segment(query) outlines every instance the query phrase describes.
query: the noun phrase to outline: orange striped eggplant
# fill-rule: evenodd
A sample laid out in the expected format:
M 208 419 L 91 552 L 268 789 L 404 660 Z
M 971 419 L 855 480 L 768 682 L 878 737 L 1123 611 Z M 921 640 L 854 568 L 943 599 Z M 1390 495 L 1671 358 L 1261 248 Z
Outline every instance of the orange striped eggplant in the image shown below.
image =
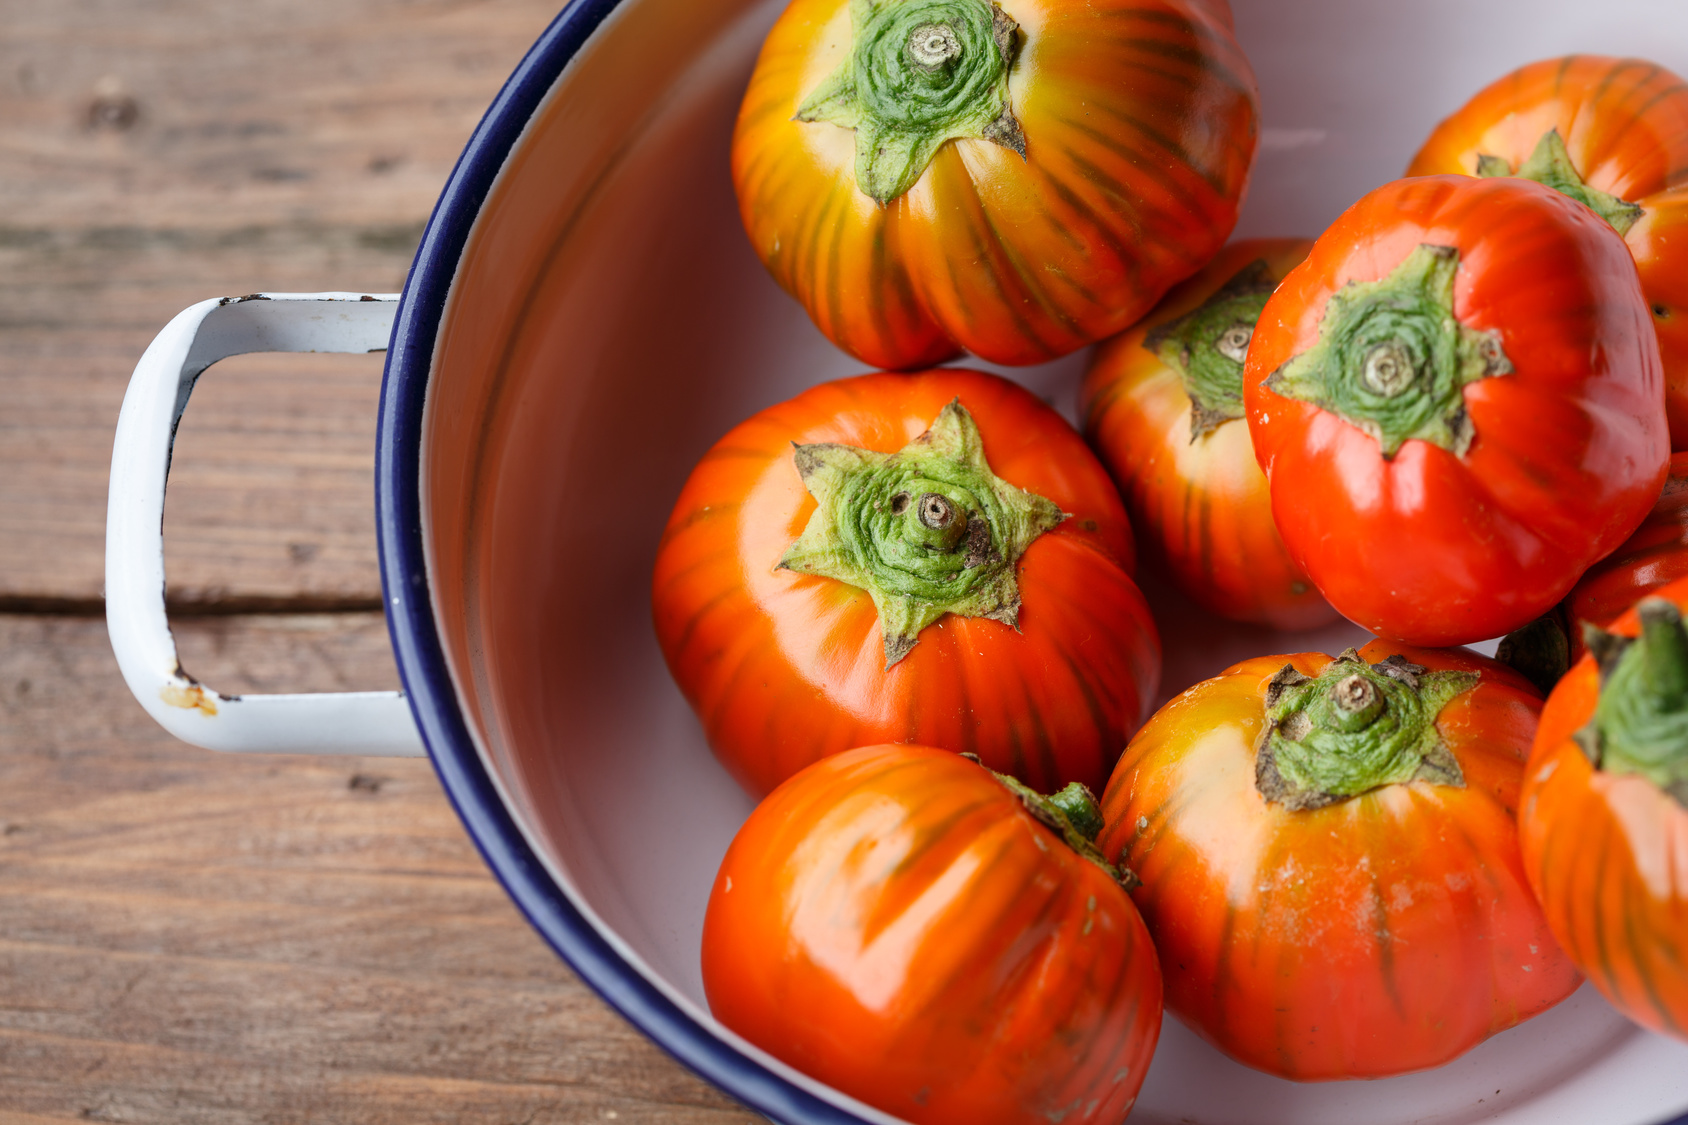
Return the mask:
M 1196 271 L 1221 245 L 1234 225 L 1255 150 L 1258 112 L 1255 78 L 1232 34 L 1228 5 L 1218 0 L 794 0 L 768 35 L 742 105 L 732 146 L 732 170 L 744 226 L 763 263 L 836 345 L 874 366 L 897 369 L 924 367 L 965 349 L 994 362 L 1029 365 L 1062 355 L 1126 327 L 1146 312 L 1170 285 Z
M 1620 237 L 1588 208 L 1528 179 L 1442 175 L 1394 181 L 1369 193 L 1338 218 L 1267 300 L 1248 349 L 1243 391 L 1255 453 L 1270 482 L 1273 517 L 1291 555 L 1337 611 L 1380 636 L 1422 645 L 1463 644 L 1505 634 L 1532 621 L 1561 600 L 1589 567 L 1624 541 L 1644 519 L 1664 482 L 1670 457 L 1659 355 L 1633 262 Z
M 1121 488 L 1135 529 L 1181 589 L 1195 601 L 1229 619 L 1286 629 L 1313 628 L 1337 616 L 1288 554 L 1273 522 L 1266 478 L 1256 462 L 1242 406 L 1243 359 L 1260 310 L 1278 281 L 1307 255 L 1310 240 L 1245 240 L 1229 245 L 1196 275 L 1175 287 L 1146 319 L 1100 348 L 1083 384 L 1081 403 L 1086 435 Z
M 1647 60 L 1573 55 L 1526 65 L 1487 87 L 1435 129 L 1410 165 L 1408 174 L 1518 175 L 1540 181 L 1593 208 L 1625 238 L 1638 267 L 1662 353 L 1673 448 L 1688 448 L 1688 82 Z
M 1544 709 L 1525 775 L 1520 822 L 1525 869 L 1556 937 L 1571 958 L 1617 1008 L 1644 1027 L 1688 1040 L 1688 641 L 1680 611 L 1688 602 L 1688 578 L 1664 587 L 1618 619 L 1611 633 L 1595 632 L 1592 648 L 1557 685 Z
M 1132 1107 L 1159 1034 L 1162 989 L 1153 945 L 1120 880 L 1130 877 L 1102 861 L 1090 840 L 1099 824 L 1094 799 L 1078 785 L 1048 799 L 946 751 L 917 746 L 873 746 L 839 754 L 804 770 L 770 795 L 751 815 L 728 850 L 712 890 L 703 928 L 702 973 L 709 1006 L 724 1025 L 806 1073 L 904 1120 L 929 1125 L 1042 1125 L 1062 1121 L 1117 1125 Z
M 743 422 L 706 454 L 683 489 L 659 547 L 653 583 L 654 624 L 670 670 L 702 721 L 712 749 L 749 791 L 760 796 L 809 763 L 847 748 L 878 742 L 918 742 L 979 755 L 987 765 L 1048 791 L 1075 779 L 1097 788 L 1154 696 L 1159 674 L 1159 642 L 1144 599 L 1131 578 L 1134 556 L 1127 516 L 1108 475 L 1069 424 L 1029 392 L 997 376 L 946 368 L 916 375 L 874 374 L 820 385 Z
M 1379 641 L 1335 658 L 1309 653 L 1249 659 L 1180 695 L 1156 714 L 1129 745 L 1105 791 L 1099 846 L 1105 858 L 1129 866 L 1142 880 L 1133 894 L 1161 954 L 1167 1006 L 1227 1054 L 1252 1067 L 1295 1080 L 1373 1078 L 1437 1066 L 1568 996 L 1580 978 L 1555 943 L 1523 873 L 1515 817 L 1524 761 L 1541 707 L 1541 697 L 1516 672 L 1464 650 L 1422 650 Z

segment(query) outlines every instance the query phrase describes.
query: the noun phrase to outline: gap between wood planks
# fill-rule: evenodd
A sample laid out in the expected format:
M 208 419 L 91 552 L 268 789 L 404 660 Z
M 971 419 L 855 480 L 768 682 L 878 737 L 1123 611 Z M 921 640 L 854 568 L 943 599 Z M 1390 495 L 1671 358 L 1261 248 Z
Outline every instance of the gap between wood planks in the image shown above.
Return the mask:
M 305 1121 L 367 1125 L 587 1125 L 617 1118 L 626 1125 L 753 1125 L 757 1118 L 682 1069 L 592 995 L 547 948 L 496 884 L 423 760 L 215 754 L 173 740 L 128 698 L 98 620 L 0 615 L 0 1120 L 65 1123 L 88 1119 L 152 1125 L 210 1125 L 231 1121 Z M 388 658 L 385 626 L 377 616 L 287 617 L 200 621 L 184 629 L 207 652 L 252 633 L 260 643 L 233 685 L 244 690 L 340 690 Z
M 375 612 L 384 610 L 382 598 L 361 596 L 341 597 L 304 595 L 296 597 L 238 596 L 212 601 L 166 596 L 166 611 L 171 618 L 200 618 L 263 614 L 284 615 Z M 105 615 L 104 599 L 0 594 L 0 614 L 81 617 L 96 617 Z

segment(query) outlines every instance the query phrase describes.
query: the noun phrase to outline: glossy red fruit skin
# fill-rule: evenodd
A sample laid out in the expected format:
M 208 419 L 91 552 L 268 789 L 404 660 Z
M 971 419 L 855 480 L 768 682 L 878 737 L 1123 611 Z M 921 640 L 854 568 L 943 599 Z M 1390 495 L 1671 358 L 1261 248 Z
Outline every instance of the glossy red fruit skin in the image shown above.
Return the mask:
M 1463 644 L 1504 634 L 1536 618 L 1564 596 L 1588 567 L 1619 545 L 1643 520 L 1665 480 L 1669 455 L 1658 347 L 1629 252 L 1611 227 L 1584 206 L 1540 185 L 1519 179 L 1432 176 L 1398 181 L 1371 192 L 1336 221 L 1271 296 L 1248 351 L 1244 391 L 1255 452 L 1271 483 L 1273 516 L 1292 556 L 1337 611 L 1380 636 L 1421 646 Z M 1316 405 L 1278 395 L 1263 384 L 1280 366 L 1315 343 L 1326 302 L 1342 285 L 1384 277 L 1422 243 L 1456 247 L 1461 258 L 1454 289 L 1454 316 L 1470 328 L 1498 333 L 1514 372 L 1465 385 L 1462 398 L 1477 435 L 1465 457 L 1415 438 L 1386 461 L 1373 437 Z
M 1553 933 L 1568 955 L 1617 1009 L 1648 1029 L 1688 1041 L 1688 809 L 1647 778 L 1596 769 L 1571 736 L 1590 720 L 1599 697 L 1599 674 L 1592 657 L 1584 655 L 1560 681 L 1547 700 L 1526 767 L 1519 820 L 1524 866 Z M 1688 608 L 1688 579 L 1676 580 L 1653 594 Z M 1639 619 L 1632 609 L 1610 625 L 1611 632 L 1636 637 Z
M 1604 628 L 1642 597 L 1688 575 L 1688 450 L 1672 454 L 1668 478 L 1656 503 L 1636 531 L 1612 553 L 1589 568 L 1564 601 L 1572 663 L 1583 655 L 1581 623 L 1586 622 Z
M 1688 447 L 1688 82 L 1647 59 L 1571 55 L 1526 64 L 1491 84 L 1436 127 L 1406 171 L 1409 176 L 1449 173 L 1473 174 L 1480 154 L 1504 159 L 1514 169 L 1527 160 L 1545 132 L 1557 128 L 1576 172 L 1588 186 L 1640 205 L 1642 215 L 1623 236 L 1635 259 L 1660 345 L 1666 385 L 1667 412 L 1674 450 Z
M 759 797 L 805 766 L 829 754 L 875 742 L 916 742 L 979 755 L 986 765 L 1048 793 L 1075 779 L 1098 790 L 1126 740 L 1146 716 L 1160 679 L 1160 645 L 1147 604 L 1131 577 L 1135 559 L 1131 530 L 1116 488 L 1076 431 L 1045 403 L 1007 379 L 958 368 L 915 374 L 874 374 L 822 384 L 745 420 L 707 453 L 681 491 L 658 549 L 652 588 L 654 626 L 669 668 L 702 723 L 713 751 L 748 791 Z M 1011 483 L 1051 500 L 1071 517 L 1033 541 L 1017 566 L 1022 605 L 1017 629 L 992 619 L 947 615 L 925 629 L 911 653 L 886 670 L 877 610 L 867 592 L 836 580 L 777 567 L 780 558 L 803 531 L 816 506 L 793 465 L 793 444 L 833 442 L 892 453 L 924 432 L 952 399 L 959 399 L 977 422 L 991 470 Z
M 1541 705 L 1540 695 L 1512 670 L 1464 650 L 1426 650 L 1375 640 L 1358 653 L 1373 664 L 1397 652 L 1428 669 L 1478 671 L 1482 681 L 1442 709 L 1437 728 L 1464 772 L 1463 788 L 1419 782 L 1389 785 L 1319 809 L 1289 810 L 1262 797 L 1255 784 L 1255 749 L 1263 729 L 1267 683 L 1287 664 L 1312 677 L 1332 659 L 1318 652 L 1249 659 L 1183 693 L 1156 713 L 1126 749 L 1102 799 L 1104 828 L 1097 841 L 1105 857 L 1130 866 L 1143 882 L 1132 894 L 1154 937 L 1165 977 L 1167 1007 L 1223 1052 L 1252 1067 L 1299 1082 L 1382 1077 L 1438 1066 L 1571 994 L 1581 978 L 1554 942 L 1524 875 L 1515 820 L 1523 762 Z
M 711 1011 L 729 1029 L 823 1082 L 906 1120 L 927 1125 L 1044 1125 L 1063 1116 L 1113 1125 L 1126 1117 L 1145 1074 L 1160 1030 L 1161 986 L 1154 949 L 1140 917 L 1119 883 L 1041 824 L 989 772 L 945 750 L 906 745 L 859 748 L 825 759 L 788 780 L 755 810 L 731 845 L 712 890 L 703 932 L 702 971 Z

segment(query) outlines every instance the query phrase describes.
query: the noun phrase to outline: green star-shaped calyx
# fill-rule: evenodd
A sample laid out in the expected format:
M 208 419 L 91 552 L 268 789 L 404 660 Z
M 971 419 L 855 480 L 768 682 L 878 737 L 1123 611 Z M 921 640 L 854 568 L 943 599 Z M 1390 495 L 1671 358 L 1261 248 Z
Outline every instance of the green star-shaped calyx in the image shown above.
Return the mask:
M 1191 443 L 1225 422 L 1244 417 L 1242 383 L 1246 353 L 1257 320 L 1276 284 L 1265 259 L 1257 259 L 1241 269 L 1200 307 L 1176 319 L 1155 326 L 1144 338 L 1143 346 L 1179 374 L 1191 404 Z
M 1464 671 L 1430 671 L 1396 654 L 1375 665 L 1368 664 L 1351 648 L 1311 678 L 1286 665 L 1270 682 L 1265 699 L 1267 723 L 1256 753 L 1256 785 L 1264 797 L 1292 809 L 1317 808 L 1391 784 L 1420 780 L 1443 785 L 1464 786 L 1459 762 L 1446 747 L 1435 722 L 1446 703 L 1479 683 L 1479 673 Z
M 1587 206 L 1607 222 L 1621 235 L 1625 235 L 1644 212 L 1640 205 L 1591 187 L 1585 183 L 1574 167 L 1562 138 L 1555 127 L 1542 136 L 1529 157 L 1515 172 L 1504 158 L 1480 153 L 1475 171 L 1480 178 L 1514 176 L 1543 184 Z
M 1636 607 L 1641 625 L 1640 635 L 1632 640 L 1585 624 L 1585 642 L 1600 668 L 1600 692 L 1593 716 L 1574 736 L 1595 767 L 1618 774 L 1640 774 L 1688 808 L 1688 638 L 1679 609 L 1670 601 L 1655 597 L 1642 600 Z
M 1460 259 L 1456 247 L 1420 244 L 1384 278 L 1369 282 L 1351 282 L 1330 296 L 1323 311 L 1316 343 L 1278 368 L 1264 383 L 1275 393 L 1312 404 L 1337 415 L 1376 439 L 1384 459 L 1391 459 L 1408 439 L 1426 440 L 1463 458 L 1476 435 L 1464 406 L 1463 387 L 1470 382 L 1513 372 L 1497 333 L 1465 327 L 1454 315 L 1454 283 Z
M 795 445 L 794 464 L 817 506 L 803 532 L 780 559 L 780 568 L 832 578 L 869 592 L 878 611 L 887 670 L 912 651 L 920 631 L 946 613 L 991 618 L 1017 629 L 1021 601 L 1016 574 L 1018 560 L 1032 541 L 1067 517 L 1055 504 L 997 477 L 987 465 L 977 425 L 958 399 L 947 405 L 929 429 L 894 454 L 839 444 Z
M 1016 54 L 1018 24 L 990 0 L 851 0 L 852 48 L 842 65 L 803 100 L 794 118 L 799 121 L 832 124 L 856 131 L 856 178 L 859 189 L 882 204 L 899 197 L 919 178 L 941 145 L 952 139 L 971 137 L 993 141 L 1025 157 L 1025 138 L 1009 104 L 1008 76 Z
M 989 770 L 993 777 L 1020 800 L 1022 805 L 1033 818 L 1056 833 L 1077 854 L 1117 881 L 1124 890 L 1130 891 L 1142 885 L 1139 877 L 1123 863 L 1110 864 L 1096 845 L 1096 839 L 1105 825 L 1100 808 L 1092 791 L 1081 782 L 1073 781 L 1054 794 L 1043 795 L 1012 776 Z M 960 756 L 988 770 L 977 755 L 964 751 Z

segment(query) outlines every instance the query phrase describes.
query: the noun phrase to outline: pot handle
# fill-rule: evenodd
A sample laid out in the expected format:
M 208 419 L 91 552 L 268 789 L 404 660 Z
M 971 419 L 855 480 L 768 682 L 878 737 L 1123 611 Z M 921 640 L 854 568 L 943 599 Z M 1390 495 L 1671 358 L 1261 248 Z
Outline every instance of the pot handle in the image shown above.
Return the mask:
M 249 352 L 385 352 L 397 308 L 398 296 L 332 292 L 308 294 L 273 293 L 203 301 L 181 312 L 161 331 L 140 359 L 127 389 L 116 430 L 108 496 L 105 591 L 108 631 L 121 671 L 131 691 L 151 716 L 178 738 L 211 750 L 417 756 L 424 749 L 407 700 L 401 691 L 224 696 L 183 672 L 166 614 L 162 523 L 166 482 L 177 425 L 199 375 L 220 359 Z

